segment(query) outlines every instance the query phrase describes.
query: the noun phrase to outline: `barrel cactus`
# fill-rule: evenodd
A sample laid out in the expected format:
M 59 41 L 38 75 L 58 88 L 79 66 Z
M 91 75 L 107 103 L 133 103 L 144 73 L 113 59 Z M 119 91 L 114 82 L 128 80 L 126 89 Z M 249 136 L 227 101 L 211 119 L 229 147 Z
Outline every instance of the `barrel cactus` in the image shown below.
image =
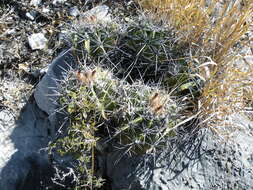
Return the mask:
M 61 85 L 59 102 L 62 107 L 62 111 L 66 114 L 70 125 L 65 136 L 55 141 L 51 146 L 61 155 L 72 155 L 78 162 L 76 168 L 81 179 L 79 185 L 96 185 L 100 186 L 102 181 L 99 176 L 95 177 L 95 156 L 97 152 L 105 151 L 99 147 L 97 142 L 103 142 L 103 146 L 110 147 L 112 151 L 115 147 L 119 148 L 129 155 L 141 155 L 150 154 L 155 152 L 162 151 L 168 139 L 175 137 L 177 130 L 175 127 L 181 121 L 181 115 L 182 107 L 169 93 L 161 89 L 157 86 L 149 86 L 140 81 L 137 81 L 131 84 L 124 80 L 116 78 L 111 71 L 103 69 L 102 67 L 83 65 L 79 71 L 74 70 L 70 71 Z
M 138 17 L 120 23 L 115 21 L 113 24 L 101 25 L 77 27 L 75 30 L 71 29 L 70 30 L 68 38 L 79 53 L 84 51 L 88 53 L 88 57 L 100 66 L 106 68 L 110 68 L 117 77 L 126 79 L 127 81 L 131 83 L 139 79 L 144 81 L 145 83 L 152 82 L 158 83 L 171 77 L 181 77 L 182 73 L 187 74 L 189 80 L 191 72 L 193 72 L 188 65 L 187 54 L 187 48 L 178 43 L 175 35 L 170 27 L 156 22 L 149 18 Z
M 187 64 L 187 60 L 183 58 L 185 51 L 178 46 L 172 32 L 169 28 L 150 21 L 144 22 L 139 19 L 119 23 L 82 27 L 70 31 L 67 38 L 72 44 L 76 58 L 79 62 L 79 69 L 69 71 L 59 87 L 59 100 L 60 110 L 66 114 L 69 125 L 66 133 L 52 143 L 51 147 L 61 155 L 70 155 L 75 158 L 74 167 L 78 176 L 76 185 L 82 187 L 99 187 L 104 183 L 98 171 L 96 162 L 97 154 L 104 154 L 108 151 L 120 150 L 125 155 L 133 156 L 154 155 L 168 146 L 169 139 L 175 138 L 178 132 L 177 127 L 184 123 L 183 111 L 189 107 L 186 96 L 193 95 L 192 90 L 198 86 L 198 79 L 194 76 L 193 71 Z M 186 95 L 180 92 L 187 90 Z
M 149 86 L 139 81 L 131 84 L 123 80 L 116 78 L 111 72 L 100 67 L 89 67 L 85 66 L 81 71 L 74 71 L 70 72 L 68 77 L 62 85 L 60 102 L 64 109 L 67 113 L 72 123 L 78 123 L 81 125 L 93 126 L 92 136 L 96 136 L 96 138 L 103 138 L 109 140 L 106 142 L 112 142 L 129 148 L 133 154 L 138 146 L 145 152 L 148 149 L 159 147 L 161 141 L 166 137 L 175 135 L 175 130 L 168 130 L 180 122 L 180 111 L 182 111 L 181 105 L 167 92 L 155 86 Z

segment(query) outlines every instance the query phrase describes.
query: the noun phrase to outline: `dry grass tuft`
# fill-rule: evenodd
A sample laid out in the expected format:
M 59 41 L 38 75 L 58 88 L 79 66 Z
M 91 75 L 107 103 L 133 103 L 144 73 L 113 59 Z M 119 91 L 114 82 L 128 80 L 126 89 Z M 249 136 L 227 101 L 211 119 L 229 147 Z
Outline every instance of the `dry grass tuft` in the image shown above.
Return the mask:
M 194 47 L 195 45 L 195 50 L 210 56 L 216 62 L 220 62 L 224 60 L 224 55 L 226 55 L 231 47 L 239 41 L 244 34 L 248 31 L 249 27 L 252 23 L 251 19 L 253 12 L 253 0 L 239 1 L 231 1 L 211 0 L 208 4 L 206 0 L 139 0 L 140 4 L 146 9 L 150 9 L 168 19 L 169 23 L 175 28 L 181 38 L 181 41 L 186 43 Z
M 213 77 L 206 83 L 202 93 L 201 102 L 201 108 L 203 113 L 207 119 L 209 126 L 225 126 L 231 124 L 228 122 L 228 117 L 235 113 L 240 113 L 244 112 L 247 107 L 252 103 L 253 91 L 253 70 L 252 63 L 250 65 L 245 58 L 239 58 L 235 57 L 233 61 L 223 69 L 219 75 L 218 74 Z
M 247 63 L 244 58 L 238 59 L 236 48 L 247 45 L 253 39 L 245 37 L 253 23 L 253 0 L 235 0 L 233 1 L 219 0 L 137 0 L 144 9 L 155 13 L 164 18 L 164 20 L 174 28 L 179 38 L 180 43 L 184 44 L 191 49 L 191 56 L 194 57 L 198 64 L 199 74 L 206 81 L 199 101 L 199 109 L 207 122 L 215 126 L 219 126 L 225 122 L 227 116 L 242 110 L 252 101 L 253 93 L 253 80 L 252 82 L 253 71 L 252 64 Z M 209 61 L 202 57 L 208 57 Z M 241 64 L 236 64 L 236 62 L 241 62 Z

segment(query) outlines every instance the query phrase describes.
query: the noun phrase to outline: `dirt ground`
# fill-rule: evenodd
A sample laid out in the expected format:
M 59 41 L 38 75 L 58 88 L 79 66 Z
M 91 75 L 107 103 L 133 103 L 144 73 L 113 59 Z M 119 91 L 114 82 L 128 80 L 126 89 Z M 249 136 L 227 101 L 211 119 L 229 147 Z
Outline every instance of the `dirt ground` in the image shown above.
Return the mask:
M 43 69 L 47 67 L 51 62 L 65 47 L 61 34 L 65 27 L 69 25 L 76 20 L 85 12 L 98 5 L 104 4 L 109 6 L 112 15 L 114 16 L 123 17 L 130 14 L 134 14 L 137 5 L 133 1 L 127 0 L 123 1 L 119 0 L 115 1 L 107 0 L 85 0 L 87 1 L 79 0 L 1 0 L 0 3 L 0 109 L 9 109 L 17 113 L 22 107 L 22 101 L 27 100 L 32 93 L 34 88 L 40 79 L 43 73 Z M 42 33 L 46 39 L 46 47 L 39 49 L 32 49 L 28 39 L 31 35 L 37 33 Z M 35 5 L 37 1 L 39 4 Z M 13 83 L 17 85 L 12 85 Z

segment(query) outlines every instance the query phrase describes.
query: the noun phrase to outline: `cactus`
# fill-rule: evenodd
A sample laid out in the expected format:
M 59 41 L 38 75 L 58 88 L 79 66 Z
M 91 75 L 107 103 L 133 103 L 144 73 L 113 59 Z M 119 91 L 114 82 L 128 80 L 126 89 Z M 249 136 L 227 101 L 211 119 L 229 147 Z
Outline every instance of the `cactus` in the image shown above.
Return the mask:
M 148 18 L 135 18 L 132 20 L 118 24 L 117 22 L 103 26 L 100 25 L 83 27 L 75 30 L 72 29 L 68 38 L 76 48 L 78 52 L 85 51 L 87 52 L 91 60 L 104 68 L 110 68 L 117 77 L 124 79 L 131 83 L 137 80 L 142 80 L 146 83 L 150 83 L 154 82 L 163 85 L 164 80 L 167 80 L 172 77 L 177 78 L 186 74 L 189 80 L 184 81 L 186 84 L 191 79 L 191 75 L 193 72 L 187 64 L 190 59 L 184 57 L 187 57 L 188 49 L 177 43 L 177 40 L 172 30 L 168 26 L 159 24 Z M 168 87 L 171 89 L 179 84 L 176 82 Z
M 130 155 L 134 154 L 139 155 L 148 154 L 154 152 L 162 151 L 168 138 L 176 136 L 176 129 L 172 129 L 177 123 L 181 121 L 180 115 L 181 107 L 167 92 L 156 87 L 151 87 L 139 81 L 132 84 L 114 77 L 113 73 L 100 67 L 90 67 L 83 65 L 80 71 L 70 71 L 65 79 L 62 83 L 60 91 L 61 95 L 59 99 L 60 103 L 68 117 L 70 125 L 66 136 L 55 141 L 52 147 L 61 155 L 72 155 L 79 163 L 76 167 L 78 174 L 82 176 L 79 185 L 93 185 L 98 181 L 102 182 L 100 177 L 95 177 L 95 162 L 96 142 L 101 139 L 111 147 L 119 147 Z
M 161 152 L 167 145 L 168 140 L 177 136 L 177 128 L 183 120 L 182 113 L 187 106 L 181 99 L 182 92 L 192 96 L 192 91 L 198 91 L 199 80 L 187 64 L 187 59 L 177 59 L 184 54 L 185 50 L 180 50 L 172 33 L 168 27 L 161 26 L 152 22 L 143 22 L 137 20 L 124 23 L 103 26 L 99 25 L 79 28 L 75 31 L 71 31 L 68 38 L 75 48 L 76 56 L 80 62 L 78 70 L 71 70 L 62 82 L 60 90 L 59 104 L 67 115 L 70 124 L 67 130 L 67 135 L 55 141 L 51 146 L 61 155 L 70 155 L 76 159 L 79 164 L 74 164 L 78 177 L 77 186 L 82 186 L 100 187 L 103 182 L 100 175 L 96 172 L 96 152 L 102 151 L 97 142 L 102 142 L 112 149 L 119 148 L 129 155 L 146 155 Z
M 156 87 L 151 87 L 139 81 L 132 84 L 130 84 L 126 81 L 115 78 L 111 72 L 100 67 L 90 68 L 86 66 L 85 67 L 82 72 L 72 72 L 72 79 L 68 78 L 62 86 L 60 102 L 67 112 L 73 123 L 78 122 L 82 125 L 94 125 L 94 133 L 97 137 L 102 138 L 117 139 L 117 143 L 126 146 L 144 145 L 150 147 L 157 145 L 160 142 L 156 142 L 166 129 L 174 126 L 180 117 L 181 107 L 177 103 L 167 92 Z

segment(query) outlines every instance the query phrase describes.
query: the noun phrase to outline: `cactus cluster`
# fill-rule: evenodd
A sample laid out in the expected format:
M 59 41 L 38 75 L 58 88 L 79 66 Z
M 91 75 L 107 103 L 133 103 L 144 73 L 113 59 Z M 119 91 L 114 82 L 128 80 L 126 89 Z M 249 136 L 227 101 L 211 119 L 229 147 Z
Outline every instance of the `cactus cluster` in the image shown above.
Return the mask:
M 78 162 L 76 169 L 80 179 L 77 185 L 82 186 L 93 186 L 100 187 L 103 181 L 96 171 L 96 153 L 105 151 L 98 146 L 98 142 L 102 142 L 107 147 L 120 149 L 129 155 L 145 155 L 160 152 L 167 146 L 168 139 L 174 138 L 177 134 L 177 128 L 183 120 L 183 112 L 186 106 L 178 92 L 186 91 L 191 93 L 198 84 L 198 79 L 193 77 L 191 68 L 187 64 L 187 60 L 178 58 L 185 56 L 185 51 L 181 50 L 169 28 L 150 21 L 141 22 L 137 19 L 125 23 L 102 26 L 98 25 L 79 28 L 70 32 L 68 37 L 75 48 L 75 55 L 80 62 L 78 70 L 70 70 L 61 84 L 59 102 L 69 121 L 69 127 L 65 136 L 56 140 L 52 146 L 60 155 L 72 155 Z
M 144 152 L 148 149 L 157 147 L 167 135 L 175 134 L 174 130 L 167 134 L 168 129 L 176 125 L 180 120 L 180 115 L 181 107 L 167 92 L 157 87 L 153 87 L 146 85 L 139 81 L 131 84 L 123 80 L 115 78 L 111 72 L 100 67 L 95 67 L 92 69 L 85 67 L 82 72 L 78 71 L 72 73 L 73 78 L 66 80 L 62 87 L 60 102 L 67 112 L 73 123 L 78 123 L 93 130 L 92 135 L 94 138 L 106 138 L 108 142 L 113 141 L 120 145 L 129 148 L 130 152 L 135 153 L 136 147 L 140 147 Z
M 78 160 L 78 173 L 83 177 L 82 185 L 90 186 L 93 182 L 102 185 L 96 182 L 101 178 L 95 178 L 94 166 L 95 168 L 95 152 L 99 150 L 96 143 L 101 140 L 109 146 L 113 148 L 119 148 L 129 155 L 139 155 L 148 154 L 155 152 L 162 151 L 168 138 L 174 138 L 177 132 L 173 127 L 181 121 L 180 112 L 182 108 L 178 102 L 165 91 L 154 86 L 153 87 L 146 85 L 139 81 L 131 84 L 124 80 L 119 79 L 113 76 L 113 73 L 100 67 L 90 67 L 83 65 L 81 71 L 74 71 L 69 72 L 66 78 L 62 83 L 60 92 L 61 96 L 59 100 L 61 105 L 68 117 L 70 125 L 66 136 L 57 140 L 52 147 L 55 148 L 60 155 L 71 155 Z M 89 179 L 94 179 L 91 183 Z M 93 178 L 89 177 L 92 173 Z

